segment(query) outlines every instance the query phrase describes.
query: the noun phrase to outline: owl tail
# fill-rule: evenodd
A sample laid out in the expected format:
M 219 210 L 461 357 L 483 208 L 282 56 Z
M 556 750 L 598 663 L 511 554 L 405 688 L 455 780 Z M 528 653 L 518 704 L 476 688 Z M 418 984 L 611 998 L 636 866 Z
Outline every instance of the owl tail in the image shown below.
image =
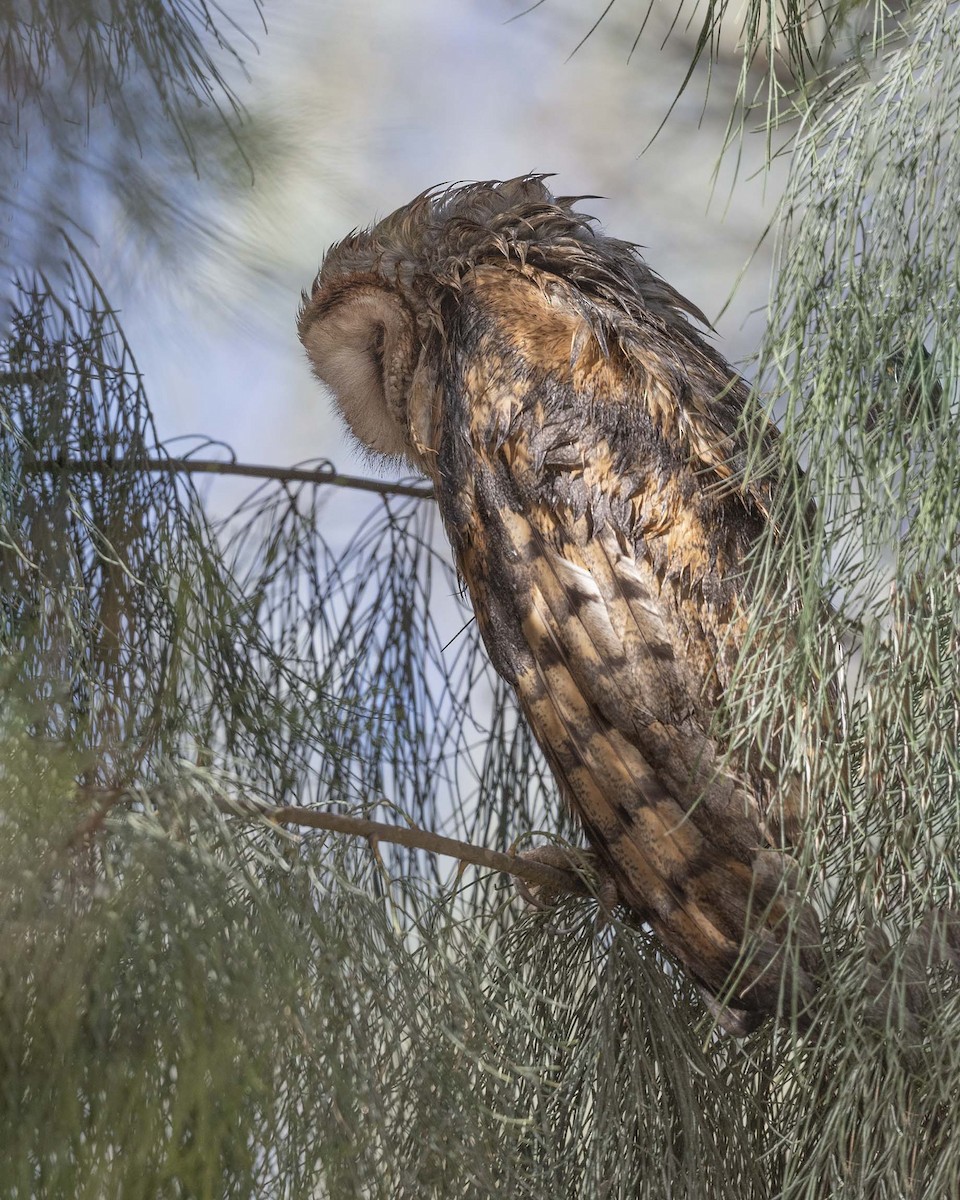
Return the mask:
M 813 1023 L 813 1004 L 823 972 L 822 942 L 816 914 L 798 896 L 796 863 L 783 852 L 766 849 L 756 852 L 751 866 L 719 854 L 680 890 L 678 907 L 647 913 L 645 918 L 666 946 L 684 965 L 694 980 L 708 1009 L 721 1029 L 737 1037 L 747 1036 L 771 1016 L 790 1021 L 803 1031 Z M 627 894 L 622 899 L 636 911 Z

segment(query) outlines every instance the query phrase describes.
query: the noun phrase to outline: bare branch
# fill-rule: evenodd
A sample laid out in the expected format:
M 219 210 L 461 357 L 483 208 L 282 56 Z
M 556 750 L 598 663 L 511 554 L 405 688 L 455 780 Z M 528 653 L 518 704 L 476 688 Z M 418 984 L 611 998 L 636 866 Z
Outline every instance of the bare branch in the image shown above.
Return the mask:
M 53 458 L 29 461 L 24 464 L 24 470 L 43 473 L 70 472 L 80 474 L 103 474 L 122 471 L 171 474 L 209 474 L 239 476 L 287 482 L 300 482 L 334 486 L 384 495 L 398 495 L 428 499 L 433 497 L 433 489 L 427 484 L 386 482 L 338 473 L 328 464 L 317 469 L 292 467 L 284 468 L 267 465 L 215 460 L 172 458 L 156 458 L 129 460 L 107 458 L 84 460 Z
M 264 820 L 276 824 L 315 828 L 367 839 L 386 842 L 458 859 L 462 863 L 467 863 L 511 875 L 533 885 L 582 896 L 592 894 L 578 873 L 520 855 L 500 852 L 457 839 L 439 835 L 415 826 L 402 827 L 358 817 L 297 806 L 275 806 L 248 798 L 223 796 L 216 799 L 216 807 L 227 815 L 248 819 Z M 72 846 L 84 840 L 101 825 L 109 811 L 122 799 L 135 800 L 135 793 L 114 789 L 82 788 L 81 795 L 99 799 L 93 814 L 82 822 L 68 844 Z
M 402 827 L 366 819 L 293 806 L 277 808 L 266 806 L 245 809 L 249 802 L 241 801 L 236 815 L 256 815 L 275 823 L 305 826 L 388 842 L 458 859 L 463 862 L 505 873 L 537 886 L 543 886 L 581 895 L 590 894 L 576 873 L 512 854 L 500 852 L 459 840 L 439 835 L 415 826 Z

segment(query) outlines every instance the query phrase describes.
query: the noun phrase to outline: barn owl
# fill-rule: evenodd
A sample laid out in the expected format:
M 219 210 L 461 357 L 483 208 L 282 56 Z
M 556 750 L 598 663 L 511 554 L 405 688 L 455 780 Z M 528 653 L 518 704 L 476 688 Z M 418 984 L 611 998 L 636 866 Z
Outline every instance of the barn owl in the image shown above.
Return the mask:
M 372 453 L 404 459 L 431 480 L 457 563 L 495 669 L 515 688 L 519 704 L 621 905 L 655 932 L 669 954 L 693 976 L 722 1027 L 743 1035 L 779 1008 L 784 989 L 804 1003 L 814 992 L 816 954 L 809 949 L 793 956 L 786 983 L 782 952 L 790 893 L 788 848 L 800 820 L 795 790 L 778 785 L 769 745 L 760 767 L 723 751 L 713 722 L 737 660 L 754 596 L 743 563 L 770 516 L 770 480 L 743 481 L 745 443 L 738 428 L 748 388 L 694 327 L 703 313 L 648 268 L 634 245 L 601 234 L 570 198 L 551 196 L 541 175 L 429 190 L 377 224 L 331 247 L 299 315 L 299 334 L 315 374 L 330 388 L 352 434 Z

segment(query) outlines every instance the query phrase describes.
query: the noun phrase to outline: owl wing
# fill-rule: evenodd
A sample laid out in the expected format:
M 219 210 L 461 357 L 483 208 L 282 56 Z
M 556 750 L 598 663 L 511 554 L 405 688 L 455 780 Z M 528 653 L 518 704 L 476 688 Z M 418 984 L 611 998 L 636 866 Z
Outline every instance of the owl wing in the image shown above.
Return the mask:
M 578 814 L 589 841 L 616 881 L 621 898 L 712 995 L 724 994 L 750 1018 L 776 1009 L 782 972 L 772 969 L 783 938 L 782 856 L 771 848 L 761 788 L 725 761 L 714 739 L 713 719 L 745 628 L 743 557 L 763 526 L 763 498 L 727 485 L 743 386 L 681 318 L 675 331 L 658 322 L 620 334 L 615 313 L 585 313 L 582 294 L 523 270 L 483 268 L 464 288 L 445 365 L 434 440 L 438 500 L 494 666 L 511 684 L 563 793 Z M 748 928 L 755 944 L 745 966 L 740 955 Z M 709 402 L 727 389 L 718 409 Z

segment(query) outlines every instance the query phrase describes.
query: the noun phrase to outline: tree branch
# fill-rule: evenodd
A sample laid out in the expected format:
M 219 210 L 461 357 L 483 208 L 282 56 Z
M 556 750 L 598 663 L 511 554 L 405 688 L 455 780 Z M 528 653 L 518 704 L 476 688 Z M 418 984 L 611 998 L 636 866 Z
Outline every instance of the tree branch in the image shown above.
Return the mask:
M 216 807 L 225 814 L 243 819 L 264 820 L 274 824 L 313 828 L 400 845 L 434 854 L 455 858 L 459 861 L 501 872 L 523 880 L 528 884 L 582 896 L 593 895 L 578 872 L 519 855 L 500 852 L 457 839 L 442 836 L 415 826 L 398 826 L 369 819 L 297 806 L 275 806 L 247 798 L 221 796 L 215 799 Z M 67 845 L 72 846 L 86 839 L 100 826 L 111 809 L 122 799 L 143 798 L 117 789 L 82 788 L 80 794 L 98 801 L 93 813 L 82 822 Z
M 239 476 L 274 480 L 284 482 L 301 482 L 340 487 L 386 495 L 397 495 L 428 499 L 433 497 L 433 488 L 426 484 L 386 482 L 338 473 L 329 465 L 318 468 L 283 468 L 266 465 L 204 459 L 163 458 L 129 459 L 122 458 L 72 459 L 60 457 L 27 461 L 24 470 L 41 473 L 71 472 L 78 474 L 101 474 L 126 470 L 136 472 L 172 474 L 209 474 Z

